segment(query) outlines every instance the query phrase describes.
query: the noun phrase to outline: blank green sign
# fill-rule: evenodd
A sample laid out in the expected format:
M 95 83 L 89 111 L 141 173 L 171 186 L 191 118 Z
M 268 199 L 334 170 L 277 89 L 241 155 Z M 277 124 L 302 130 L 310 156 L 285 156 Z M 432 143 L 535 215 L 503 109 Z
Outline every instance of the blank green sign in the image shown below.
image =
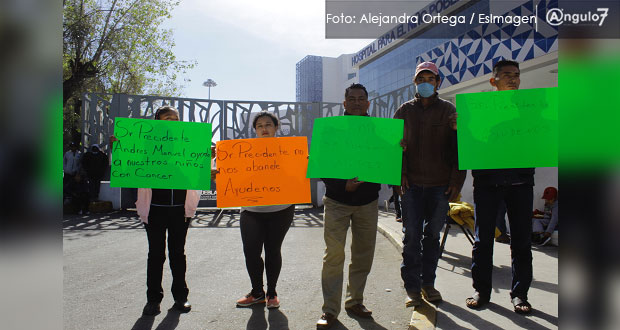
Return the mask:
M 312 178 L 327 178 L 350 179 L 357 177 L 361 181 L 398 185 L 401 183 L 402 149 L 399 144 L 403 136 L 404 120 L 356 116 L 337 116 L 339 117 L 320 118 L 315 120 L 312 137 L 307 177 Z
M 541 88 L 518 90 L 488 92 L 456 95 L 456 104 L 458 115 L 458 148 L 459 166 L 460 170 L 471 169 L 490 169 L 513 168 L 542 167 L 556 167 L 558 163 L 558 88 Z
M 136 119 L 128 118 L 115 118 L 114 136 L 119 140 L 113 143 L 113 153 L 110 186 L 115 187 L 154 188 L 204 190 L 210 190 L 211 148 L 212 124 L 174 121 Z

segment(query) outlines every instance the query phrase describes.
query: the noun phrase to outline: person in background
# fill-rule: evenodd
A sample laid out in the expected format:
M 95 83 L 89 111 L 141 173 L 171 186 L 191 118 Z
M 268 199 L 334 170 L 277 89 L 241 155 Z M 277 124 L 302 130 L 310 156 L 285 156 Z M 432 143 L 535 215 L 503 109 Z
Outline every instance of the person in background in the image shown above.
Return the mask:
M 100 183 L 109 164 L 108 158 L 100 149 L 98 144 L 93 144 L 88 152 L 83 155 L 81 161 L 81 165 L 87 175 L 89 183 L 90 201 L 96 201 L 99 197 Z
M 72 177 L 77 174 L 80 168 L 80 163 L 81 153 L 78 149 L 76 142 L 71 142 L 69 146 L 69 150 L 64 154 L 63 159 L 63 166 L 64 176 L 65 182 L 71 181 Z
M 401 206 L 400 201 L 400 195 L 398 191 L 399 190 L 394 187 L 389 185 L 387 186 L 392 190 L 392 194 L 390 198 L 388 198 L 390 199 L 385 201 L 385 205 L 386 213 L 389 209 L 389 204 L 394 203 L 395 213 L 395 218 L 396 222 L 402 222 Z
M 72 203 L 73 208 L 77 210 L 79 215 L 89 215 L 89 183 L 85 174 L 81 169 L 73 176 L 71 178 L 65 186 L 65 190 L 69 191 L 69 198 L 71 205 Z
M 555 187 L 548 187 L 544 190 L 542 198 L 545 200 L 544 210 L 542 211 L 535 209 L 534 212 L 534 217 L 532 221 L 533 240 L 541 245 L 547 245 L 551 240 L 551 236 L 555 230 L 558 224 L 558 199 L 557 201 L 558 192 Z

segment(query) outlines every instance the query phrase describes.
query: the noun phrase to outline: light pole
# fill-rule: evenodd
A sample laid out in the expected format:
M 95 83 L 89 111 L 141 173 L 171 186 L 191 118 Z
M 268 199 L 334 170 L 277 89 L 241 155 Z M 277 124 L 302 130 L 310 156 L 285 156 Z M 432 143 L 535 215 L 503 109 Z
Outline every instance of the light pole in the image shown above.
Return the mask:
M 209 79 L 202 83 L 203 86 L 208 87 L 208 99 L 210 99 L 210 88 L 212 87 L 216 87 L 217 85 L 217 84 L 214 80 L 210 79 Z

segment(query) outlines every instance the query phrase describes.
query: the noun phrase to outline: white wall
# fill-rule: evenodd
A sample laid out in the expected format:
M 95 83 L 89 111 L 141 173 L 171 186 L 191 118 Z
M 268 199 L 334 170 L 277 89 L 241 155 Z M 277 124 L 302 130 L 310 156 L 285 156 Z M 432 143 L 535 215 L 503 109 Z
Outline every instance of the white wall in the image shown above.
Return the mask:
M 521 79 L 520 89 L 543 88 L 558 87 L 558 52 L 553 52 L 525 62 L 520 63 Z M 455 103 L 455 98 L 456 94 L 485 92 L 494 90 L 488 81 L 492 77 L 492 73 L 483 76 L 468 80 L 464 82 L 444 88 L 440 88 L 438 92 L 441 97 Z M 458 104 L 454 104 L 457 106 L 458 113 Z
M 99 199 L 103 201 L 112 201 L 112 209 L 119 210 L 121 207 L 121 188 L 115 187 L 110 187 L 110 181 L 101 181 L 99 195 Z
M 351 67 L 351 62 L 352 54 L 343 54 L 337 58 L 323 57 L 323 102 L 330 102 L 339 103 L 343 102 L 345 89 L 351 84 L 359 82 L 358 70 Z M 352 79 L 347 79 L 349 73 L 356 73 L 356 76 Z
M 340 90 L 340 87 L 342 78 L 340 75 L 340 69 L 336 58 L 327 57 L 323 57 L 323 69 L 322 67 L 323 82 L 322 86 L 323 92 L 322 98 L 323 102 L 342 102 L 344 98 L 343 97 L 343 91 Z

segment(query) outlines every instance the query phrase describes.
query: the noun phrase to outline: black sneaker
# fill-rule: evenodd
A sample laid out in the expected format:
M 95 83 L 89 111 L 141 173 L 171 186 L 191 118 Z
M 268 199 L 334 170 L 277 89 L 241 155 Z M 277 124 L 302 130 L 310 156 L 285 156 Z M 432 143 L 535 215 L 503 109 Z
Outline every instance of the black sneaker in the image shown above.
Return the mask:
M 146 315 L 151 316 L 156 315 L 160 313 L 160 303 L 152 302 L 147 302 L 147 303 L 144 307 L 143 311 L 143 315 Z
M 548 244 L 551 240 L 551 236 L 550 236 L 546 238 L 543 238 L 539 245 L 540 246 L 544 246 Z
M 510 242 L 510 237 L 505 233 L 501 233 L 495 240 L 496 242 L 509 244 Z
M 329 313 L 323 313 L 319 320 L 317 322 L 317 329 L 328 329 L 332 327 L 336 321 L 336 317 L 333 315 Z
M 175 301 L 173 308 L 183 313 L 187 313 L 187 312 L 191 311 L 191 304 L 187 301 Z

